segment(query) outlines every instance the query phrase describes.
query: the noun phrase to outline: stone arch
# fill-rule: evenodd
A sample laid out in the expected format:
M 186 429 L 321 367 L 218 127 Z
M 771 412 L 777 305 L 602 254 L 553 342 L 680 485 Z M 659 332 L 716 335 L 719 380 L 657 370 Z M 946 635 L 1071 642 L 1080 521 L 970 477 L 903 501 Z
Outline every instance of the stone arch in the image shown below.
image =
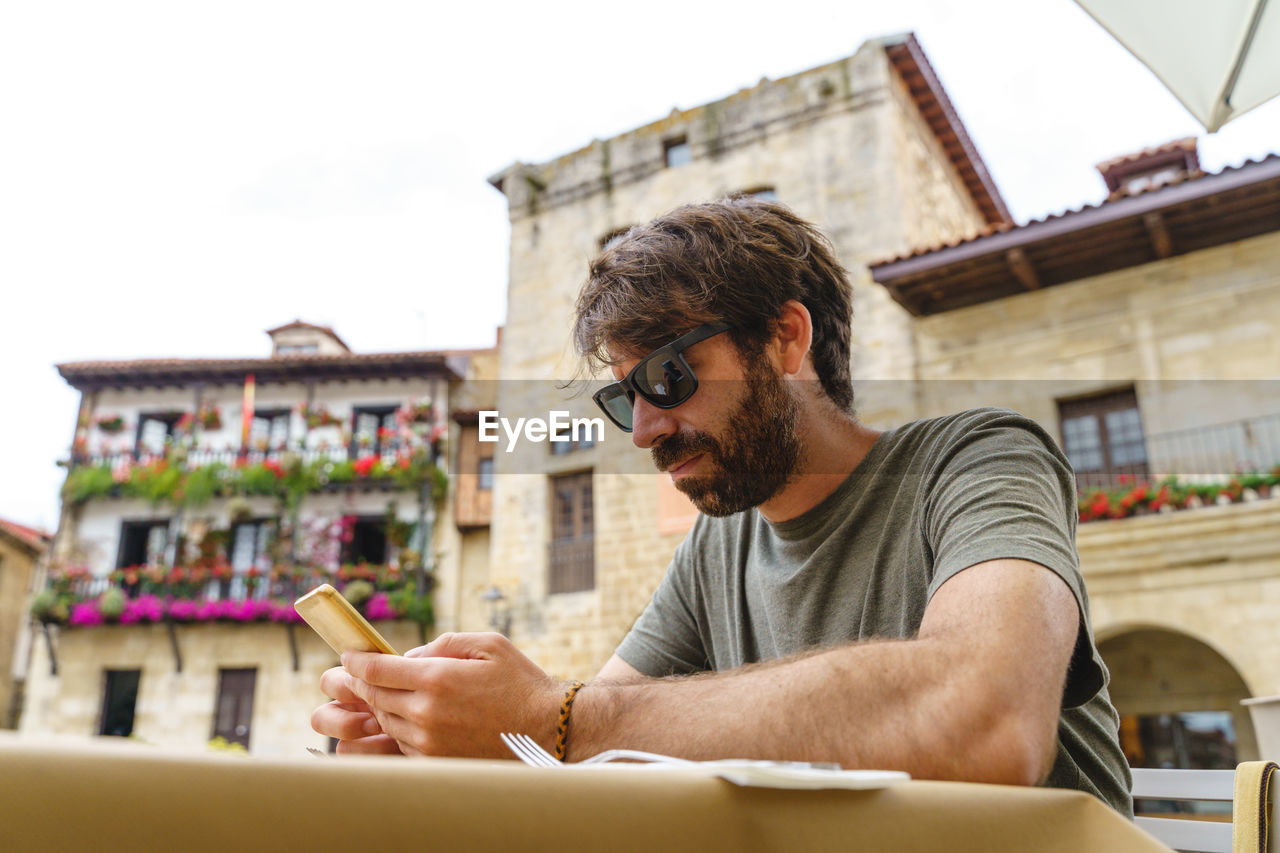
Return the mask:
M 1122 742 L 1134 739 L 1138 719 L 1203 712 L 1225 712 L 1230 714 L 1235 736 L 1235 761 L 1255 760 L 1259 754 L 1251 717 L 1239 701 L 1253 695 L 1236 666 L 1208 642 L 1187 632 L 1158 625 L 1129 625 L 1100 632 L 1097 642 L 1099 651 L 1111 674 L 1110 692 L 1112 701 L 1122 718 Z

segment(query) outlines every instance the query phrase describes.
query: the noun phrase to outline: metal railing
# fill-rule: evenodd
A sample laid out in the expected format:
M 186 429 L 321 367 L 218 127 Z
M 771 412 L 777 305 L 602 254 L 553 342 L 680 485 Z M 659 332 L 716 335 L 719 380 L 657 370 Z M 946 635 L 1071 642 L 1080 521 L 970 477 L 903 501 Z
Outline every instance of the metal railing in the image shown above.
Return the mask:
M 280 462 L 287 454 L 299 457 L 304 464 L 316 461 L 348 461 L 370 456 L 378 456 L 387 461 L 394 460 L 402 448 L 400 442 L 384 440 L 378 447 L 339 445 L 310 448 L 239 449 L 233 448 L 169 448 L 162 452 L 141 448 L 131 451 L 120 451 L 112 453 L 75 453 L 72 457 L 72 465 L 106 465 L 114 468 L 125 465 L 142 465 L 165 458 L 181 458 L 188 469 L 219 463 L 229 466 L 261 464 L 268 461 Z
M 140 575 L 136 580 L 121 579 L 117 574 L 77 578 L 69 584 L 72 595 L 79 600 L 94 599 L 110 588 L 118 588 L 131 598 L 146 593 L 205 601 L 283 599 L 292 601 L 304 592 L 322 583 L 339 583 L 333 573 L 315 571 L 272 577 L 266 572 L 253 577 L 246 571 L 234 571 L 222 578 L 197 575 L 193 578 L 191 569 L 178 569 L 180 579 L 172 579 L 174 570 L 161 570 L 166 578 L 158 582 L 147 580 Z
M 1113 488 L 1128 482 L 1147 481 L 1154 482 L 1173 476 L 1184 484 L 1221 485 L 1242 474 L 1267 472 L 1280 463 L 1280 413 L 1197 427 L 1146 435 L 1145 440 L 1146 460 L 1127 465 L 1113 466 L 1103 471 L 1077 471 L 1077 487 L 1082 492 L 1097 488 Z

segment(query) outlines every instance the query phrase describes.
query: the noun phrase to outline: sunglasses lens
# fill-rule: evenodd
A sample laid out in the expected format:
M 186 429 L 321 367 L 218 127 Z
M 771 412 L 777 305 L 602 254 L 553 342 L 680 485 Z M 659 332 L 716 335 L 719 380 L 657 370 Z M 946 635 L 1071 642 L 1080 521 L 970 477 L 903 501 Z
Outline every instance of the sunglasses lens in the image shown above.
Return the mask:
M 697 386 L 692 373 L 679 357 L 673 357 L 660 351 L 647 359 L 635 376 L 634 381 L 645 397 L 658 406 L 671 407 L 678 405 L 691 396 Z
M 596 402 L 609 418 L 622 429 L 629 432 L 632 428 L 633 420 L 632 398 L 620 383 L 614 383 L 600 390 L 595 396 Z

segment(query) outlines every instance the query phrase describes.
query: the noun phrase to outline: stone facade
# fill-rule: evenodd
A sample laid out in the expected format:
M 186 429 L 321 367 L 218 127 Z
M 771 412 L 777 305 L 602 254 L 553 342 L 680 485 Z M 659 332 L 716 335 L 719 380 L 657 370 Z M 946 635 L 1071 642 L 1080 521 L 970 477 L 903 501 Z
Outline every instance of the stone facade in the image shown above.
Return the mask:
M 181 747 L 203 747 L 213 736 L 223 670 L 252 670 L 253 686 L 248 748 L 256 754 L 296 754 L 305 746 L 328 746 L 309 726 L 310 712 L 323 701 L 317 678 L 338 659 L 306 625 L 209 623 L 168 625 L 149 624 L 30 628 L 22 732 L 91 735 L 102 729 L 108 673 L 139 673 L 133 735 L 145 741 Z M 302 437 L 302 452 L 338 454 L 329 458 L 345 460 L 356 407 L 372 407 L 381 412 L 429 398 L 435 403 L 435 423 L 447 429 L 440 461 L 449 477 L 449 490 L 436 509 L 429 549 L 435 584 L 431 600 L 437 630 L 457 629 L 488 570 L 488 510 L 459 494 L 475 486 L 478 443 L 448 414 L 460 407 L 493 407 L 496 397 L 497 350 L 438 353 L 453 372 L 412 368 L 403 376 L 313 379 L 259 383 L 254 396 L 254 412 L 286 412 L 290 449 Z M 192 366 L 193 379 L 121 381 L 83 395 L 80 452 L 118 462 L 132 452 L 143 413 L 192 411 L 215 403 L 221 411 L 222 425 L 203 429 L 189 454 L 214 453 L 229 464 L 240 444 L 242 386 L 234 382 L 200 382 L 200 366 Z M 220 496 L 185 510 L 136 498 L 94 497 L 80 504 L 65 503 L 53 557 L 56 564 L 84 566 L 101 588 L 124 558 L 125 522 L 159 522 L 197 542 L 205 529 L 232 530 L 231 500 Z M 418 493 L 386 484 L 355 483 L 305 494 L 297 514 L 302 529 L 313 521 L 327 525 L 344 516 L 379 524 L 392 513 L 399 522 L 419 521 Z M 279 353 L 272 358 L 299 362 L 330 356 L 358 360 L 331 330 L 292 323 L 272 333 L 274 347 L 317 347 L 314 352 Z M 397 650 L 405 651 L 431 638 L 413 621 L 381 622 L 378 627 Z M 236 499 L 249 519 L 270 521 L 283 511 L 276 497 L 261 495 Z M 325 409 L 341 423 L 308 428 L 297 406 L 303 402 Z M 104 432 L 98 424 L 104 414 L 120 415 L 129 429 Z M 384 562 L 398 561 L 407 547 L 388 542 Z M 468 510 L 467 524 L 455 524 L 455 509 L 462 498 Z M 13 596 L 0 573 L 0 603 Z M 230 597 L 244 596 L 243 580 L 232 582 Z M 374 357 L 380 363 L 397 361 L 393 355 Z M 171 548 L 164 562 L 170 566 L 177 557 Z M 19 604 L 25 618 L 25 587 Z M 137 364 L 120 365 L 125 374 Z M 469 465 L 463 478 L 458 465 Z
M 1058 401 L 1130 387 L 1136 394 L 1146 436 L 1280 413 L 1274 380 L 1280 351 L 1280 236 L 1274 232 L 957 310 L 912 319 L 871 279 L 866 263 L 971 236 L 984 225 L 973 199 L 879 44 L 870 43 L 849 59 L 746 90 L 540 165 L 517 164 L 494 179 L 509 200 L 512 221 L 510 315 L 501 356 L 501 376 L 512 381 L 498 400 L 505 414 L 565 406 L 563 393 L 546 380 L 575 376 L 578 369 L 568 338 L 568 319 L 588 261 L 607 237 L 684 202 L 767 188 L 830 236 L 854 284 L 854 373 L 861 419 L 879 428 L 980 405 L 1002 405 L 1027 413 L 1061 441 Z M 1082 525 L 1078 541 L 1101 649 L 1113 667 L 1116 704 L 1125 715 L 1218 709 L 1233 713 L 1241 760 L 1257 754 L 1251 724 L 1238 705 L 1239 698 L 1280 693 L 1274 658 L 1280 577 L 1274 533 L 1280 499 Z M 490 573 L 512 604 L 512 638 L 550 672 L 586 678 L 602 665 L 646 602 L 692 518 L 688 503 L 662 478 L 647 473 L 625 437 L 613 430 L 597 447 L 551 458 L 538 446 L 498 454 Z M 586 469 L 594 472 L 595 584 L 589 591 L 549 595 L 552 476 Z M 675 140 L 690 145 L 690 163 L 666 169 L 663 149 Z
M 102 717 L 106 671 L 140 670 L 133 736 L 142 741 L 182 749 L 204 749 L 213 736 L 220 670 L 245 669 L 255 670 L 249 749 L 254 755 L 302 755 L 306 746 L 326 751 L 329 741 L 309 728 L 310 712 L 327 700 L 319 689 L 319 676 L 338 662 L 337 656 L 307 626 L 202 624 L 176 626 L 173 639 L 164 625 L 126 626 L 115 625 L 62 630 L 53 642 L 58 676 L 52 676 L 50 645 L 40 638 L 34 646 L 21 731 L 35 735 L 86 735 L 98 733 Z M 422 642 L 415 624 L 401 621 L 375 625 L 396 650 L 404 651 Z M 174 650 L 175 641 L 181 660 L 180 672 Z M 291 642 L 296 644 L 297 666 Z
M 37 562 L 43 556 L 43 552 L 16 535 L 11 535 L 0 523 L 0 729 L 15 727 L 18 709 L 15 702 L 19 686 L 15 683 L 26 662 L 20 659 L 25 644 L 20 641 L 27 625 L 27 609 L 29 598 L 37 573 Z
M 800 215 L 821 224 L 854 282 L 855 375 L 882 380 L 909 380 L 915 375 L 911 318 L 870 278 L 865 263 L 928 239 L 956 239 L 974 233 L 985 223 L 878 42 L 870 42 L 849 58 L 776 81 L 767 81 L 709 105 L 674 112 L 663 120 L 539 165 L 515 164 L 494 179 L 509 200 L 511 223 L 509 318 L 502 337 L 500 411 L 524 414 L 562 408 L 592 415 L 588 394 L 569 401 L 554 382 L 579 375 L 569 338 L 571 310 L 588 262 L 608 236 L 684 203 L 768 189 Z M 598 446 L 550 458 L 539 444 L 498 454 L 490 574 L 512 604 L 514 640 L 540 663 L 560 675 L 584 677 L 598 669 L 642 609 L 689 524 L 688 506 L 612 427 Z M 595 583 L 589 591 L 548 595 L 550 475 L 592 470 L 595 513 Z M 664 149 L 677 140 L 689 144 L 691 162 L 668 169 Z M 891 400 L 880 403 L 886 414 L 901 414 L 906 403 Z
M 1238 703 L 1241 698 L 1280 694 L 1280 536 L 1280 498 L 1082 525 L 1077 542 L 1091 601 L 1093 625 L 1104 657 L 1112 668 L 1114 702 L 1121 713 L 1167 713 L 1177 711 L 1223 710 L 1233 712 L 1240 745 L 1239 760 L 1257 758 L 1252 725 Z M 1120 643 L 1141 631 L 1145 655 L 1132 655 Z

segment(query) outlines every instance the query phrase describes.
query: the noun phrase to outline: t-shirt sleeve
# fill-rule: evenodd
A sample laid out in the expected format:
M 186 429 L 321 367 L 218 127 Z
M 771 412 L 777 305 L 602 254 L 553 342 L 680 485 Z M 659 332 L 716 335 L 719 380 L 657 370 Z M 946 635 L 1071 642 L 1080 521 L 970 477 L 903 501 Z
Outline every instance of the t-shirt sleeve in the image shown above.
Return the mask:
M 697 598 L 696 573 L 693 557 L 697 550 L 691 543 L 696 534 L 697 529 L 679 546 L 667 571 L 646 608 L 616 650 L 616 654 L 639 672 L 652 677 L 661 677 L 710 670 L 709 655 L 699 631 L 695 610 Z
M 1082 706 L 1105 684 L 1105 671 L 1088 626 L 1088 603 L 1074 542 L 1077 517 L 1074 477 L 1069 464 L 1052 439 L 1035 422 L 1011 412 L 989 410 L 953 424 L 956 434 L 943 437 L 943 450 L 932 467 L 923 517 L 924 534 L 933 551 L 933 571 L 928 590 L 929 598 L 949 579 L 966 568 L 990 560 L 1010 558 L 1034 562 L 1056 573 L 1070 588 L 1078 605 L 1080 622 L 1061 707 Z

